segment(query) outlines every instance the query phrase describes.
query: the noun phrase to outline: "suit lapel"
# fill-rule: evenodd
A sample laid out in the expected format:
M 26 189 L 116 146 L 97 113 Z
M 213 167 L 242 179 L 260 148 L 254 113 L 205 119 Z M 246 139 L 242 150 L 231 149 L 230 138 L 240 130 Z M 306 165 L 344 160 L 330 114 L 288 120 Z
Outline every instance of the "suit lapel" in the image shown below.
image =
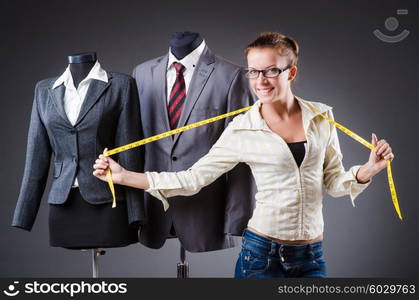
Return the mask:
M 107 83 L 100 80 L 97 80 L 93 79 L 90 84 L 86 95 L 82 105 L 76 122 L 74 126 L 77 126 L 85 116 L 98 100 L 99 98 L 106 89 L 110 86 L 111 82 L 111 75 L 107 72 L 108 77 L 108 81 Z
M 194 106 L 206 84 L 214 68 L 215 57 L 209 49 L 210 48 L 206 47 L 200 58 L 189 85 L 189 90 L 187 94 L 182 112 L 179 120 L 178 127 L 185 126 Z M 180 133 L 175 135 L 174 140 L 175 144 L 177 140 L 182 133 Z
M 166 86 L 167 82 L 166 78 L 168 58 L 168 54 L 166 54 L 153 69 L 152 74 L 153 90 L 152 95 L 156 95 L 156 98 L 152 100 L 154 101 L 153 106 L 156 110 L 156 115 L 162 116 L 162 120 L 164 131 L 169 131 L 170 129 L 167 106 L 167 88 Z
M 64 98 L 65 88 L 64 84 L 61 84 L 61 85 L 53 89 L 52 87 L 49 88 L 49 92 L 51 97 L 52 97 L 54 106 L 56 109 L 59 115 L 60 115 L 67 125 L 73 127 L 68 118 L 65 112 L 64 105 Z

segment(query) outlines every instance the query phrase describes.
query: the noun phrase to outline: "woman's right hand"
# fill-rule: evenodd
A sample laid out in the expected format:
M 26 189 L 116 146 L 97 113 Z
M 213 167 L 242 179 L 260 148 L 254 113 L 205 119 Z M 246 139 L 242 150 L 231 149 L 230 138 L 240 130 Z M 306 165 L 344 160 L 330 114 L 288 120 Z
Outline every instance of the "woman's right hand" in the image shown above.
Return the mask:
M 121 184 L 122 180 L 123 172 L 124 174 L 125 169 L 111 158 L 109 157 L 105 157 L 102 153 L 96 160 L 94 165 L 93 166 L 94 170 L 93 175 L 103 181 L 107 181 L 106 170 L 108 168 L 110 168 L 112 175 L 112 179 L 115 184 Z

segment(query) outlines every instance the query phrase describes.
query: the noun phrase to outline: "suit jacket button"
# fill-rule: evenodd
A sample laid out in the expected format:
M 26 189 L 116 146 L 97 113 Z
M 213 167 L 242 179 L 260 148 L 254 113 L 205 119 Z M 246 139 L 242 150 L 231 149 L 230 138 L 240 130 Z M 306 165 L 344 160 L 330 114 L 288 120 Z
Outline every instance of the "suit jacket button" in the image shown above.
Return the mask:
M 172 158 L 173 161 L 176 161 L 177 159 L 176 155 L 175 157 L 174 155 Z
M 70 132 L 71 134 L 75 134 L 76 132 L 76 130 L 75 129 L 71 129 Z

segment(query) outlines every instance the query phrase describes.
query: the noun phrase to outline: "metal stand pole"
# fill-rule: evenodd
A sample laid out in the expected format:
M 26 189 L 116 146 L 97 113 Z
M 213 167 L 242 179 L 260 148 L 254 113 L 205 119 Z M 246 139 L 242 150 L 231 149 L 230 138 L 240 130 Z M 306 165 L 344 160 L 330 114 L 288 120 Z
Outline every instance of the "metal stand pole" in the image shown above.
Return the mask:
M 182 245 L 180 249 L 180 258 L 181 262 L 177 264 L 177 278 L 188 278 L 189 276 L 189 265 L 185 260 L 186 252 L 185 254 L 185 250 Z
M 100 250 L 96 248 L 94 249 L 92 249 L 92 266 L 93 278 L 98 278 L 99 276 L 98 260 L 99 256 L 103 255 L 107 252 L 104 250 Z

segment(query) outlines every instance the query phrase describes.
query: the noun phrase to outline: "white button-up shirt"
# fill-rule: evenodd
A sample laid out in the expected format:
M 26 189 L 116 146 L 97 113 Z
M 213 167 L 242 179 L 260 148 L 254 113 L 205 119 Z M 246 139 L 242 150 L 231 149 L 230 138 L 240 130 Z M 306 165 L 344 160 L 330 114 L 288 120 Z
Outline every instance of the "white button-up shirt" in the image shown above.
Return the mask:
M 66 114 L 68 119 L 73 126 L 76 122 L 89 87 L 92 80 L 94 79 L 103 81 L 108 83 L 108 79 L 106 71 L 101 68 L 100 64 L 97 60 L 87 76 L 81 81 L 76 90 L 69 66 L 67 67 L 65 71 L 54 83 L 52 88 L 54 89 L 62 84 L 66 87 L 63 100 L 64 108 Z M 73 184 L 73 187 L 78 187 L 78 182 L 76 177 Z
M 200 45 L 190 53 L 180 60 L 175 57 L 169 49 L 169 56 L 168 61 L 166 78 L 167 82 L 166 81 L 167 91 L 167 104 L 170 100 L 170 94 L 174 83 L 176 79 L 176 70 L 174 66 L 173 67 L 173 62 L 177 62 L 182 64 L 185 68 L 183 74 L 185 83 L 186 93 L 187 95 L 189 88 L 190 84 L 195 69 L 200 57 L 204 50 L 205 46 L 205 41 L 202 41 Z
M 191 195 L 199 192 L 201 188 L 215 181 L 219 176 L 228 171 L 241 161 L 248 164 L 251 169 L 257 186 L 256 203 L 252 218 L 248 221 L 249 226 L 266 235 L 283 240 L 307 240 L 315 238 L 322 234 L 324 227 L 322 209 L 323 189 L 333 197 L 338 197 L 349 194 L 354 206 L 354 200 L 370 183 L 362 184 L 357 182 L 356 174 L 360 166 L 354 166 L 347 171 L 343 168 L 341 152 L 336 128 L 319 115 L 315 113 L 305 104 L 306 100 L 296 97 L 302 110 L 303 125 L 307 140 L 307 145 L 304 159 L 299 169 L 286 142 L 269 128 L 260 113 L 261 102 L 257 101 L 249 111 L 234 118 L 208 153 L 187 170 L 178 172 L 146 172 L 150 187 L 146 191 L 162 201 L 165 211 L 169 206 L 166 198 L 178 195 Z M 331 107 L 317 102 L 309 102 L 321 113 L 333 118 Z

